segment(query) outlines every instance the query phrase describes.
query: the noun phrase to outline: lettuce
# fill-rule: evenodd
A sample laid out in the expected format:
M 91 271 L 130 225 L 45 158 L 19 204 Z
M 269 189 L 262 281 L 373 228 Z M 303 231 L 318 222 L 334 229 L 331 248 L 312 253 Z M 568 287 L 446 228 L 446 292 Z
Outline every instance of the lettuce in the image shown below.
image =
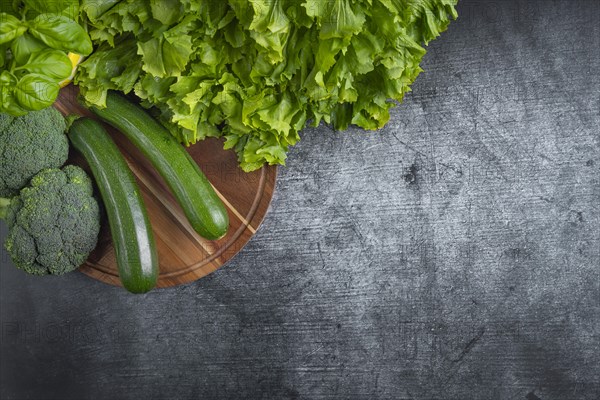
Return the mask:
M 438 36 L 457 15 L 455 8 L 457 0 L 258 0 L 205 1 L 201 0 L 152 0 L 143 2 L 134 0 L 82 0 L 81 10 L 97 49 L 80 67 L 75 80 L 87 102 L 102 108 L 108 89 L 137 94 L 144 107 L 150 108 L 180 142 L 189 145 L 210 136 L 225 137 L 224 147 L 236 150 L 241 167 L 248 172 L 266 164 L 285 164 L 287 150 L 300 139 L 299 132 L 308 123 L 315 126 L 323 121 L 343 130 L 352 124 L 371 130 L 383 127 L 389 119 L 389 109 L 401 100 L 421 71 L 419 64 L 426 51 L 423 46 Z

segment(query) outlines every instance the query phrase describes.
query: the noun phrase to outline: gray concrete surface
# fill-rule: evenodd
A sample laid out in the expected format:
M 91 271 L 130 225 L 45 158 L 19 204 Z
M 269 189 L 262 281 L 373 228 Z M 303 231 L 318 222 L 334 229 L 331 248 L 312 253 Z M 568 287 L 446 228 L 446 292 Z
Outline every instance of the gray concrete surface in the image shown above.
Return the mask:
M 291 152 L 287 168 L 282 168 L 271 210 L 259 233 L 232 262 L 206 279 L 181 287 L 134 296 L 76 273 L 62 278 L 34 279 L 14 269 L 2 251 L 1 294 L 0 399 L 140 399 L 144 398 L 261 399 L 474 399 L 566 400 L 600 398 L 600 1 L 506 1 L 464 1 L 459 5 L 460 18 L 443 37 L 431 45 L 420 77 L 403 105 L 394 110 L 392 122 L 378 134 L 353 130 L 338 134 L 325 127 L 304 130 L 302 142 Z

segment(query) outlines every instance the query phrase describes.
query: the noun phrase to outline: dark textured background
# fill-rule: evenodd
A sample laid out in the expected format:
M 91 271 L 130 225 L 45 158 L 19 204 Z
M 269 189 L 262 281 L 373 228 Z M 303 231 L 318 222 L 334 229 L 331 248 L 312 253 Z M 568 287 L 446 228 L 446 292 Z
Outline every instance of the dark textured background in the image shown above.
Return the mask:
M 60 278 L 38 279 L 14 269 L 3 250 L 1 254 L 1 399 L 141 399 L 145 398 L 262 399 L 505 399 L 535 400 L 596 399 L 600 398 L 600 1 L 517 1 L 462 1 L 458 8 L 461 16 L 429 50 L 422 73 L 403 105 L 394 110 L 391 123 L 379 133 L 367 133 L 354 129 L 338 134 L 325 127 L 304 130 L 302 142 L 291 151 L 287 168 L 281 168 L 276 194 L 264 225 L 247 247 L 225 267 L 200 282 L 136 297 L 77 273 Z

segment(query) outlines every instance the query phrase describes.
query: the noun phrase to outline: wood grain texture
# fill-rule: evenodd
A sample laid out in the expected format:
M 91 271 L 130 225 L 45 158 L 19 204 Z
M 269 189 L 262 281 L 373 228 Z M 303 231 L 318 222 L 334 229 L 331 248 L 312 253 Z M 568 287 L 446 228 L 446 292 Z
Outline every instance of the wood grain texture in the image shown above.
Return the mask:
M 122 152 L 138 183 L 150 218 L 158 251 L 160 268 L 157 287 L 168 287 L 191 282 L 216 270 L 238 253 L 256 232 L 266 214 L 273 194 L 277 171 L 276 167 L 268 166 L 251 173 L 245 173 L 240 169 L 234 152 L 222 150 L 222 139 L 210 138 L 188 148 L 190 154 L 207 176 L 227 208 L 230 222 L 228 233 L 221 239 L 212 241 L 202 238 L 194 231 L 167 185 L 143 154 L 121 134 L 110 126 L 105 126 Z M 98 245 L 80 271 L 93 278 L 114 285 L 120 285 L 120 281 L 108 221 L 104 218 Z M 77 103 L 77 89 L 70 86 L 62 90 L 55 106 L 63 115 L 76 114 L 96 118 Z M 72 151 L 69 161 L 86 167 L 85 159 Z

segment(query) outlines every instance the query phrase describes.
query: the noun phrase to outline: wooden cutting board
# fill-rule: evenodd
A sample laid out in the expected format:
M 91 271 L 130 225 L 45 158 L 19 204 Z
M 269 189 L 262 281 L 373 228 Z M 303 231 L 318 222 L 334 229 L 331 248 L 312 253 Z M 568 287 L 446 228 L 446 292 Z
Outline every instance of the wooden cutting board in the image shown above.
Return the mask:
M 158 251 L 160 270 L 157 287 L 169 287 L 194 281 L 218 269 L 239 252 L 256 232 L 267 212 L 274 190 L 277 172 L 276 166 L 268 166 L 251 173 L 244 173 L 239 166 L 234 151 L 223 151 L 221 139 L 210 138 L 191 146 L 187 150 L 206 175 L 227 207 L 230 223 L 228 233 L 221 239 L 214 241 L 203 239 L 192 228 L 165 183 L 141 153 L 120 133 L 106 125 L 107 129 L 121 150 L 138 181 L 153 229 Z M 120 285 L 114 250 L 107 221 L 104 217 L 97 247 L 79 270 L 91 277 L 109 284 Z M 63 115 L 76 114 L 94 117 L 77 102 L 77 89 L 71 85 L 62 90 L 55 106 Z M 82 157 L 72 150 L 69 162 L 87 167 Z

